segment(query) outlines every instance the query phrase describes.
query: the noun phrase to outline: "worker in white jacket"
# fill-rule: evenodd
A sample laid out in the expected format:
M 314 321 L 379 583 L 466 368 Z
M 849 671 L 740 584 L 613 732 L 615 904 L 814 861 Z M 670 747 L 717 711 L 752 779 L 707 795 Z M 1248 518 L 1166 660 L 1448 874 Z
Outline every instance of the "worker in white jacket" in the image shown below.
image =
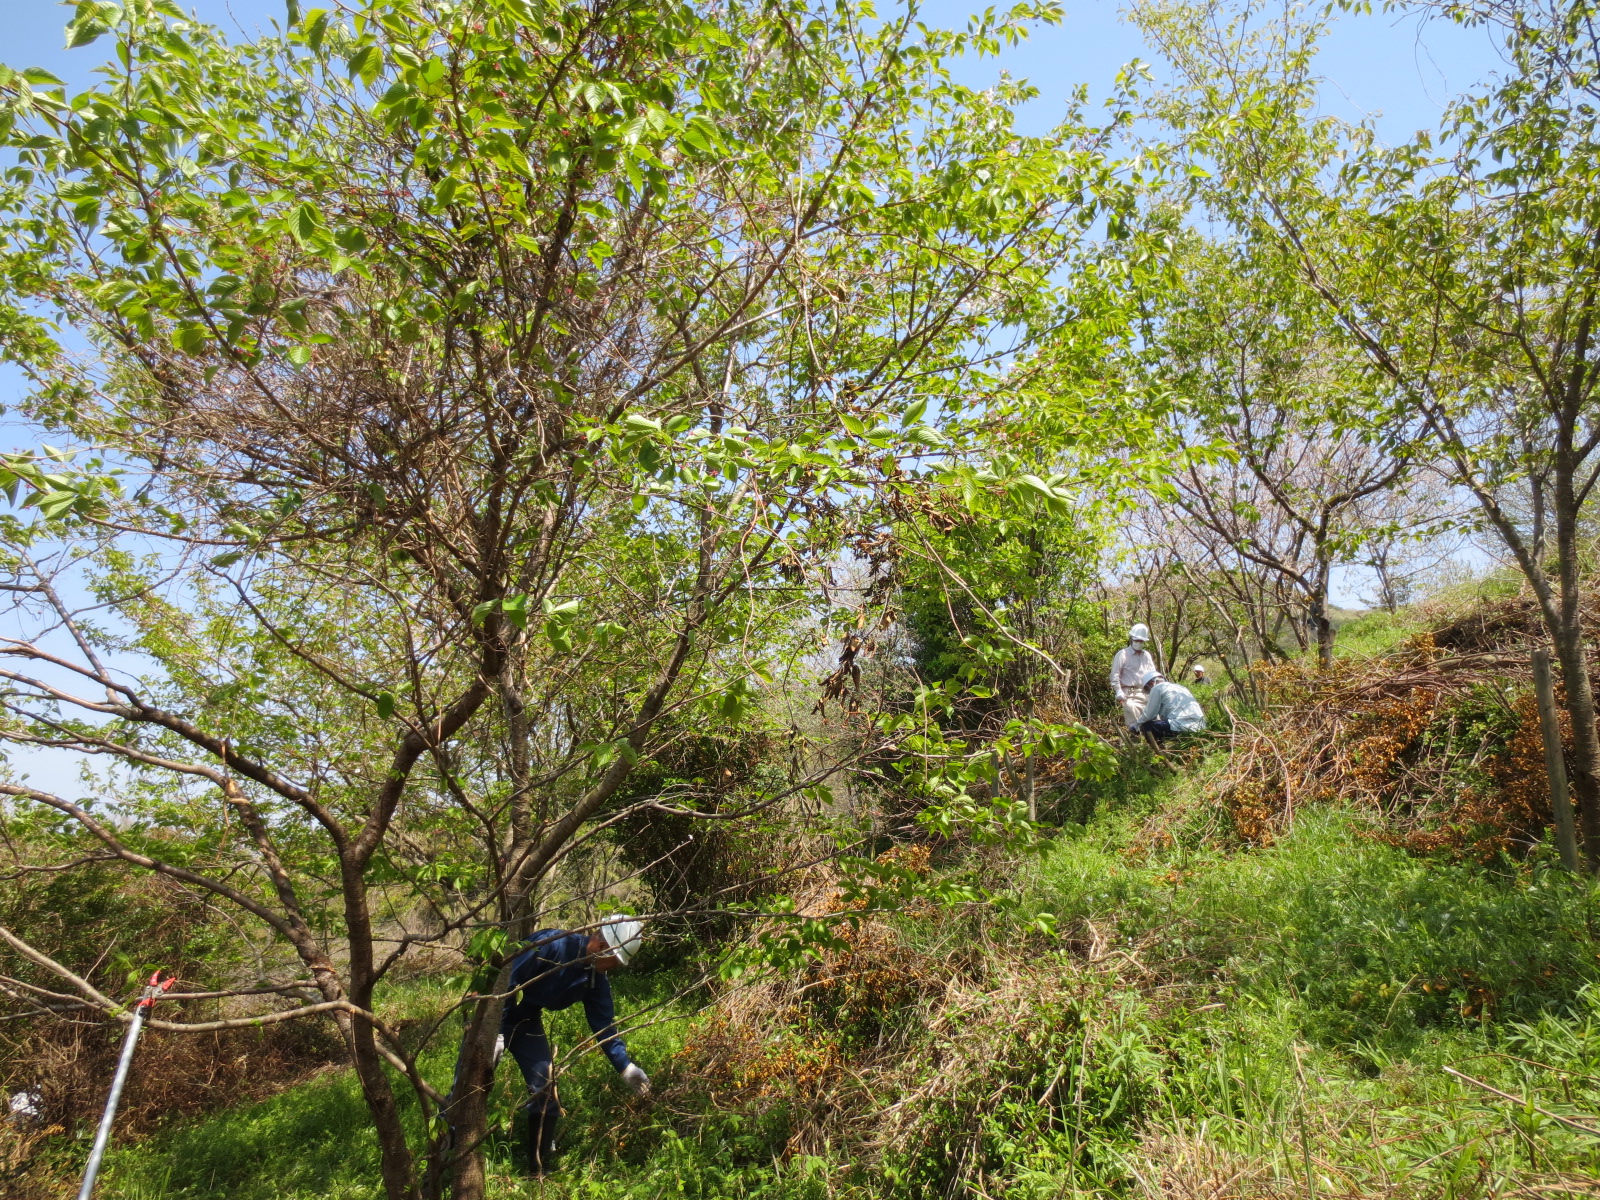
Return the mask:
M 1183 685 L 1167 680 L 1159 672 L 1149 671 L 1141 683 L 1141 687 L 1147 694 L 1147 700 L 1138 729 L 1140 733 L 1149 733 L 1160 740 L 1182 733 L 1202 732 L 1206 726 L 1206 719 L 1202 708 L 1192 693 Z
M 1143 623 L 1132 625 L 1129 634 L 1129 644 L 1115 653 L 1110 672 L 1110 683 L 1119 703 L 1123 706 L 1124 719 L 1128 729 L 1137 731 L 1147 698 L 1141 686 L 1144 676 L 1156 669 L 1154 658 L 1147 648 L 1149 630 Z

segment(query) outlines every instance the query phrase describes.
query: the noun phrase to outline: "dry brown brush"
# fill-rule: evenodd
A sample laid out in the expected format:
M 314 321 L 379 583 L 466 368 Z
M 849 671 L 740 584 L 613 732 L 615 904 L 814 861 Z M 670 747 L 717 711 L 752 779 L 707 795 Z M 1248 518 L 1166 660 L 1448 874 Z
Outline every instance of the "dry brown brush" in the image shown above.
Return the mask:
M 708 1012 L 675 1061 L 662 1099 L 682 1122 L 709 1108 L 778 1121 L 785 1133 L 782 1158 L 815 1155 L 850 1163 L 854 1178 L 896 1182 L 928 1195 L 982 1187 L 1009 1157 L 995 1139 L 1010 1140 L 1014 1130 L 1088 1135 L 1089 1126 L 1131 1128 L 1159 1086 L 1159 1056 L 1125 1033 L 1124 1023 L 1193 996 L 1194 988 L 1145 963 L 1139 946 L 1121 945 L 1092 923 L 1056 942 L 992 917 L 931 908 L 894 917 L 868 916 L 844 937 L 845 946 L 792 971 L 727 992 Z
M 1229 758 L 1209 789 L 1240 841 L 1266 845 L 1285 831 L 1302 805 L 1339 800 L 1383 815 L 1383 838 L 1411 850 L 1487 861 L 1503 853 L 1524 854 L 1543 837 L 1552 816 L 1536 702 L 1532 694 L 1529 650 L 1536 637 L 1525 602 L 1517 598 L 1483 605 L 1376 658 L 1338 658 L 1326 669 L 1300 661 L 1259 666 L 1253 674 L 1262 709 L 1248 717 L 1230 710 Z M 1562 711 L 1562 730 L 1570 747 L 1570 723 Z

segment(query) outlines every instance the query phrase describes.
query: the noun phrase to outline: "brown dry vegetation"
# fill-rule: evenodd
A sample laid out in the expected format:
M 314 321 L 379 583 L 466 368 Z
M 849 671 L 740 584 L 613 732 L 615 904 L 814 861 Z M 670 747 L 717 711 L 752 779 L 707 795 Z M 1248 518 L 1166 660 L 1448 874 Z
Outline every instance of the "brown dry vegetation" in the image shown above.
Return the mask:
M 1249 871 L 1254 850 L 1288 844 L 1297 814 L 1334 804 L 1354 811 L 1359 842 L 1471 874 L 1476 862 L 1521 862 L 1547 830 L 1549 802 L 1527 652 L 1539 630 L 1530 605 L 1518 597 L 1435 617 L 1435 627 L 1377 658 L 1263 667 L 1255 677 L 1263 707 L 1188 758 L 1227 748 L 1218 773 L 1182 784 L 1104 866 L 1147 892 L 1133 905 L 1166 915 L 1076 917 L 1055 941 L 993 917 L 924 910 L 893 919 L 865 918 L 838 949 L 795 973 L 724 993 L 676 1055 L 662 1100 L 680 1125 L 704 1121 L 708 1106 L 782 1129 L 780 1159 L 849 1163 L 843 1177 L 916 1195 L 1000 1196 L 1016 1183 L 1019 1161 L 1056 1180 L 1096 1181 L 1151 1200 L 1266 1200 L 1307 1194 L 1306 1171 L 1318 1177 L 1316 1194 L 1370 1197 L 1591 1194 L 1578 1175 L 1534 1161 L 1509 1174 L 1503 1158 L 1471 1147 L 1511 1135 L 1498 1111 L 1465 1086 L 1443 1099 L 1434 1076 L 1398 1058 L 1370 1088 L 1343 1057 L 1314 1044 L 1370 1019 L 1386 1029 L 1410 988 L 1417 1028 L 1490 1021 L 1509 1012 L 1517 971 L 1437 957 L 1408 983 L 1335 959 L 1328 967 L 1351 971 L 1330 1011 L 1302 1032 L 1275 1025 L 1243 1053 L 1240 1088 L 1259 1087 L 1260 1112 L 1222 1107 L 1197 1123 L 1182 1092 L 1213 1086 L 1219 1035 L 1201 1032 L 1200 1013 L 1233 1008 L 1253 969 L 1234 956 L 1273 929 L 1268 905 L 1237 927 L 1257 900 L 1204 884 L 1204 869 L 1166 861 L 1186 841 Z M 1355 907 L 1330 890 L 1320 920 L 1353 922 L 1327 945 L 1360 945 L 1368 908 L 1384 912 L 1375 881 L 1406 876 L 1391 856 L 1369 881 L 1349 884 Z M 1552 996 L 1582 981 L 1554 957 L 1525 966 Z M 1459 1183 L 1440 1184 L 1434 1140 L 1458 1157 Z M 904 846 L 890 852 L 912 869 L 927 870 L 927 847 Z M 1312 852 L 1295 870 L 1341 870 Z M 1440 878 L 1439 905 L 1460 905 L 1459 896 Z M 1072 1145 L 1066 1162 L 1045 1148 Z M 1021 878 L 1020 864 L 990 865 Z
M 1523 854 L 1543 837 L 1550 820 L 1550 802 L 1536 702 L 1531 691 L 1530 650 L 1537 640 L 1536 614 L 1523 596 L 1480 605 L 1376 658 L 1340 658 L 1327 670 L 1302 661 L 1260 666 L 1253 672 L 1262 712 L 1247 718 L 1231 712 L 1230 757 L 1211 792 L 1226 810 L 1237 838 L 1249 844 L 1268 845 L 1287 827 L 1298 807 L 1338 799 L 1371 808 L 1385 819 L 1381 836 L 1411 850 L 1487 861 L 1502 853 Z M 1570 749 L 1570 720 L 1562 709 L 1560 723 Z
M 172 1118 L 195 1117 L 270 1096 L 343 1060 L 343 1048 L 331 1023 L 301 1021 L 191 1035 L 147 1029 L 140 1039 L 136 1068 L 130 1075 L 118 1112 L 117 1136 L 124 1139 L 141 1139 Z M 31 1022 L 27 1034 L 8 1043 L 5 1092 L 37 1087 L 43 1098 L 41 1122 L 0 1121 L 0 1193 L 17 1200 L 59 1195 L 59 1182 L 38 1175 L 35 1155 L 50 1152 L 53 1137 L 77 1129 L 92 1129 L 104 1104 L 107 1085 L 114 1072 L 122 1039 L 122 1026 L 67 1018 Z M 199 1007 L 197 1003 L 164 1010 L 164 1018 L 199 1020 Z M 245 1015 L 236 1006 L 225 1015 Z

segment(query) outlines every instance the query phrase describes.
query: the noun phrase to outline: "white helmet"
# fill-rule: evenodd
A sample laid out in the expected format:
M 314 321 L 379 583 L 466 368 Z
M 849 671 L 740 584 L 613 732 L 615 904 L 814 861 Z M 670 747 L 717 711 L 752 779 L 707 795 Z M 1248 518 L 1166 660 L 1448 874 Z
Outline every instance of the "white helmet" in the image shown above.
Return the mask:
M 1153 683 L 1164 679 L 1164 677 L 1160 672 L 1153 670 L 1147 670 L 1141 676 L 1139 682 L 1139 687 L 1147 687 Z
M 1148 641 L 1150 637 L 1149 631 L 1146 625 L 1142 623 L 1138 623 L 1133 625 L 1129 632 L 1129 641 Z
M 642 922 L 628 917 L 609 918 L 600 926 L 601 932 L 608 946 L 621 964 L 626 966 L 631 958 L 638 950 L 642 942 Z

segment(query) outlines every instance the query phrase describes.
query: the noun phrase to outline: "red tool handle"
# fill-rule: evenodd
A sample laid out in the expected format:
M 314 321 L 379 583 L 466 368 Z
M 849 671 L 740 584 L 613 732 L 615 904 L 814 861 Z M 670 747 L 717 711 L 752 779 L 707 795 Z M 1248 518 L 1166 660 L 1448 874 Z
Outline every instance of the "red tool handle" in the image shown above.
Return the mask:
M 152 974 L 146 988 L 145 993 L 135 1008 L 146 1009 L 151 1008 L 159 997 L 174 986 L 177 980 L 177 976 L 162 970 L 158 970 Z

